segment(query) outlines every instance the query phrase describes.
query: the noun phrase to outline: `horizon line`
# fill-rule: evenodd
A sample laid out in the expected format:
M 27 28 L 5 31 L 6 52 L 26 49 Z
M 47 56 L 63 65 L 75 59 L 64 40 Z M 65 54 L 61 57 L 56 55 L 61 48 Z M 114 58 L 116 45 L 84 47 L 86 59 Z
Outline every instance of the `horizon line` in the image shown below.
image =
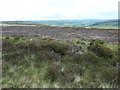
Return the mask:
M 99 18 L 101 19 L 95 18 L 91 19 L 85 18 L 73 19 L 68 19 L 64 18 L 66 19 L 35 19 L 23 20 L 24 19 L 18 20 L 0 20 L 0 22 L 9 21 L 39 21 L 52 20 L 120 20 L 117 18 L 108 18 L 104 19 L 106 18 L 103 19 Z

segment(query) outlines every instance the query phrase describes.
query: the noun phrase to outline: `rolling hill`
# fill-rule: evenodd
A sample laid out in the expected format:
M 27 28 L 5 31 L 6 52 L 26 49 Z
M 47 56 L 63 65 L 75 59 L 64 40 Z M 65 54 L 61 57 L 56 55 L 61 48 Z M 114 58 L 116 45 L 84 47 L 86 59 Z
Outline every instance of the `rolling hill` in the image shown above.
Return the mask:
M 98 22 L 91 25 L 90 26 L 90 27 L 97 28 L 101 28 L 114 29 L 118 29 L 119 25 L 118 24 L 119 20 L 115 19 L 116 20 L 107 20 L 102 22 Z

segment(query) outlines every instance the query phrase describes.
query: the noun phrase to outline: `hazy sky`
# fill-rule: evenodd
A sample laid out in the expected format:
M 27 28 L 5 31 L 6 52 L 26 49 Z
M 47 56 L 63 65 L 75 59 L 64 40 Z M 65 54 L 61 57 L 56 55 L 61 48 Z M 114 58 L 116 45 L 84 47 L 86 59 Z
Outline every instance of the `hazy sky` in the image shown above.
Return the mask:
M 117 18 L 118 16 L 118 1 L 120 0 L 0 0 L 0 21 L 7 20 L 33 20 L 50 19 L 106 19 Z

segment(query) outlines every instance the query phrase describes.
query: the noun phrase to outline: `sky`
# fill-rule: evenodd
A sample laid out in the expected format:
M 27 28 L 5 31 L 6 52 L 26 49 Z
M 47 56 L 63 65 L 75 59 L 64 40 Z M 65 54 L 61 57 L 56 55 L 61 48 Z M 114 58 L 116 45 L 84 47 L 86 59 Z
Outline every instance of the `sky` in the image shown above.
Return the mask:
M 45 20 L 62 19 L 117 19 L 118 17 L 118 4 L 119 0 L 0 0 L 0 21 L 4 21 L 25 20 Z

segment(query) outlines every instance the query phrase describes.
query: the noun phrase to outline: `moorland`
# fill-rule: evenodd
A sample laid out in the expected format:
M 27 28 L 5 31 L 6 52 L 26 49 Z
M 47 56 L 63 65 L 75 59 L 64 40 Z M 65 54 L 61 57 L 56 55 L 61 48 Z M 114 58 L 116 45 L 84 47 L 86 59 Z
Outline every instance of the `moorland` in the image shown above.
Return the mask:
M 2 40 L 2 84 L 3 88 L 117 88 L 119 85 L 118 74 L 119 70 L 118 66 L 119 62 L 119 57 L 118 52 L 120 48 L 119 49 L 118 40 L 118 29 L 92 28 L 69 27 L 60 27 L 44 25 L 20 25 L 16 24 L 18 25 L 8 25 L 2 26 L 2 35 L 0 39 Z

